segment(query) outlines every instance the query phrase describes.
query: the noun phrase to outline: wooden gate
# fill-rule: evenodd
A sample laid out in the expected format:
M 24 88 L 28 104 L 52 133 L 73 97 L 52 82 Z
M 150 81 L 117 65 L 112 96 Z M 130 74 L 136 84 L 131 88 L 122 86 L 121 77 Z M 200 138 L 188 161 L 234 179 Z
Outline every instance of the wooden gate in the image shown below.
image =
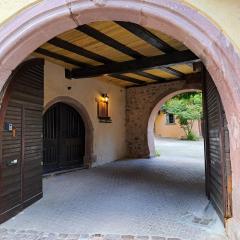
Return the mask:
M 224 110 L 219 94 L 215 85 L 208 72 L 204 69 L 204 87 L 203 91 L 204 95 L 204 101 L 205 117 L 204 115 L 205 123 L 205 139 L 206 183 L 206 189 L 207 195 L 215 208 L 222 221 L 225 222 L 226 219 L 232 217 L 231 204 L 231 166 L 230 159 L 229 136 L 227 125 L 227 122 Z
M 42 121 L 43 99 L 43 68 L 44 64 L 43 60 L 37 59 L 33 59 L 22 64 L 12 75 L 10 83 L 3 98 L 0 114 L 1 141 L 0 144 L 0 168 L 1 172 L 0 179 L 0 222 L 4 221 L 35 201 L 42 197 L 42 168 L 41 164 L 42 160 Z
M 44 172 L 48 172 L 83 166 L 83 161 L 85 149 L 85 130 L 84 123 L 81 117 L 77 111 L 73 108 L 66 104 L 62 103 L 56 103 L 44 114 L 43 121 L 43 125 L 44 149 L 43 160 Z

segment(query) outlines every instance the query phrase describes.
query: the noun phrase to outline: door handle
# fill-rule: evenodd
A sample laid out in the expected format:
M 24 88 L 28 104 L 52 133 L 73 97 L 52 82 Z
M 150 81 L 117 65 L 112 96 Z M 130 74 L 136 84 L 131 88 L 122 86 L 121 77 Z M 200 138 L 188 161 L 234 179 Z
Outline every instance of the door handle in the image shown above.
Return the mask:
M 8 160 L 7 162 L 7 166 L 11 166 L 19 164 L 18 163 L 18 159 L 14 159 L 12 160 Z

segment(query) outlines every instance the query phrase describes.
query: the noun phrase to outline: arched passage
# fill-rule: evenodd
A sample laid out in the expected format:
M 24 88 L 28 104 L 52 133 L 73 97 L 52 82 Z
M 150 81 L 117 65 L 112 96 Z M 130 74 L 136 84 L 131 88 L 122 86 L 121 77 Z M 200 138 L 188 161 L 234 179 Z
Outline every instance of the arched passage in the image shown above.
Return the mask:
M 239 201 L 238 201 L 240 194 L 237 187 L 239 184 L 239 163 L 238 159 L 240 144 L 239 136 L 240 132 L 240 128 L 238 119 L 240 119 L 239 92 L 240 86 L 239 75 L 239 67 L 240 60 L 237 52 L 224 34 L 198 12 L 186 6 L 182 3 L 177 3 L 174 1 L 167 0 L 159 2 L 155 1 L 148 2 L 144 1 L 129 1 L 127 7 L 124 1 L 74 1 L 72 5 L 66 5 L 65 2 L 57 2 L 44 1 L 30 8 L 19 14 L 20 17 L 6 24 L 1 30 L 1 53 L 0 58 L 1 66 L 1 87 L 5 84 L 6 80 L 11 73 L 22 60 L 35 49 L 44 42 L 60 33 L 73 28 L 78 24 L 88 23 L 92 21 L 109 19 L 114 20 L 120 20 L 133 22 L 156 29 L 161 28 L 161 31 L 183 42 L 201 58 L 212 76 L 222 98 L 227 118 L 229 123 L 231 154 L 231 158 L 234 171 L 233 180 L 234 187 L 233 195 L 234 211 L 236 219 L 240 220 Z
M 49 102 L 45 105 L 43 114 L 45 114 L 49 108 L 57 103 L 64 103 L 72 107 L 78 112 L 82 119 L 84 123 L 85 131 L 85 147 L 84 162 L 84 166 L 86 167 L 90 167 L 92 163 L 93 153 L 93 131 L 94 131 L 92 123 L 87 111 L 83 105 L 78 101 L 70 97 L 66 96 L 60 96 L 55 98 Z
M 80 114 L 73 108 L 67 104 L 60 102 L 53 104 L 44 114 L 43 117 L 43 171 L 46 173 L 55 171 L 75 168 L 79 167 L 83 167 L 84 163 L 85 147 L 85 125 L 83 120 Z
M 154 123 L 158 112 L 161 108 L 164 103 L 175 96 L 176 96 L 182 93 L 189 92 L 199 91 L 201 89 L 183 89 L 181 90 L 175 91 L 171 93 L 170 93 L 159 100 L 159 101 L 152 110 L 148 121 L 147 132 L 148 139 L 148 143 L 149 153 L 150 157 L 155 155 L 155 150 L 154 137 L 154 133 L 153 131 L 154 127 Z

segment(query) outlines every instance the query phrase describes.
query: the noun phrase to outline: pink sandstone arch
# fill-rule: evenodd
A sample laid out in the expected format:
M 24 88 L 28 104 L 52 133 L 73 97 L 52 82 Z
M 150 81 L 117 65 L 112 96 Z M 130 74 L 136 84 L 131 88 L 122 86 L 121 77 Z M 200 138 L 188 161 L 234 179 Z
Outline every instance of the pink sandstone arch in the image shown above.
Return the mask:
M 189 92 L 198 92 L 201 90 L 199 89 L 182 89 L 184 90 L 179 90 L 171 93 L 162 98 L 155 106 L 152 110 L 151 114 L 150 115 L 147 128 L 148 144 L 150 156 L 151 157 L 155 155 L 155 151 L 154 136 L 154 123 L 157 115 L 163 104 L 170 99 L 179 94 Z
M 85 107 L 78 101 L 70 97 L 66 96 L 58 96 L 47 103 L 44 108 L 43 114 L 53 105 L 56 103 L 61 102 L 67 104 L 75 109 L 80 115 L 81 116 L 85 126 L 85 150 L 84 163 L 84 167 L 88 167 L 87 168 L 91 167 L 91 165 L 93 161 L 93 135 L 94 129 L 89 115 Z
M 219 28 L 198 12 L 183 3 L 171 0 L 77 0 L 45 0 L 21 12 L 13 19 L 7 22 L 0 30 L 0 91 L 13 70 L 32 52 L 43 43 L 55 36 L 61 33 L 76 27 L 77 25 L 102 20 L 119 20 L 133 22 L 153 29 L 160 30 L 164 33 L 182 42 L 197 55 L 201 58 L 206 67 L 210 73 L 217 87 L 223 102 L 229 125 L 231 156 L 233 172 L 233 212 L 234 218 L 227 225 L 231 233 L 230 227 L 237 229 L 236 226 L 240 226 L 240 191 L 239 187 L 240 183 L 240 163 L 239 159 L 240 153 L 240 69 L 240 54 L 230 41 Z M 232 239 L 236 238 L 240 239 L 240 236 L 232 235 Z

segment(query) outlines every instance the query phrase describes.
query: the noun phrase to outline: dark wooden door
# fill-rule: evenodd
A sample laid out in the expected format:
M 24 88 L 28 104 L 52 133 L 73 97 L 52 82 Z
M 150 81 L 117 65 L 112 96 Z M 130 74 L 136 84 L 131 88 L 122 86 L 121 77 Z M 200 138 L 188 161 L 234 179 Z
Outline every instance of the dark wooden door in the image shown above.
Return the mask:
M 85 149 L 85 130 L 84 123 L 81 117 L 77 111 L 69 105 L 62 103 L 55 103 L 44 115 L 43 119 L 43 123 L 44 149 L 44 158 L 43 160 L 44 172 L 49 172 L 53 171 L 66 169 L 83 166 L 83 161 Z
M 206 172 L 206 186 L 207 194 L 209 198 L 223 222 L 228 218 L 231 217 L 231 168 L 230 159 L 229 136 L 227 125 L 227 122 L 224 109 L 218 92 L 216 87 L 211 77 L 207 71 L 205 71 L 204 76 L 204 91 L 205 119 L 205 150 Z
M 0 168 L 1 172 L 0 179 L 0 222 L 4 221 L 18 212 L 33 202 L 42 197 L 42 168 L 41 164 L 42 160 L 42 121 L 43 99 L 43 68 L 44 64 L 43 60 L 37 59 L 33 59 L 24 63 L 16 69 L 9 80 L 9 84 L 3 98 L 0 114 L 1 137 L 0 148 Z

